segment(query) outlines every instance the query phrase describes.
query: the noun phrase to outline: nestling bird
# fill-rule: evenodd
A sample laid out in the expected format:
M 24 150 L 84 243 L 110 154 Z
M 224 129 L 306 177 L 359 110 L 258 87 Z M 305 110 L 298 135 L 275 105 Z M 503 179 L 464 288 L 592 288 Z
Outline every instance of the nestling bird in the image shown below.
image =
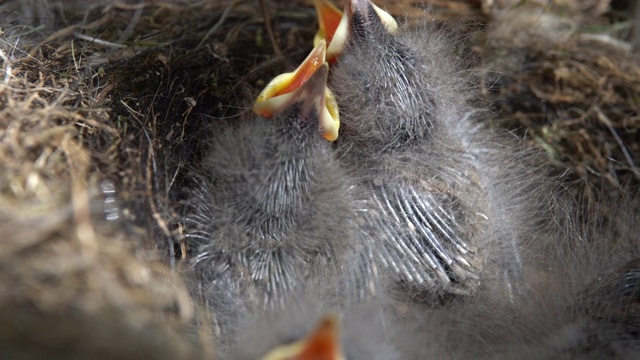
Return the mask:
M 456 64 L 448 36 L 428 26 L 415 30 L 400 27 L 393 35 L 368 1 L 354 0 L 347 6 L 348 34 L 333 39 L 345 38 L 329 81 L 341 111 L 341 133 L 337 143 L 340 157 L 360 184 L 372 191 L 368 211 L 359 212 L 362 227 L 372 237 L 372 250 L 378 263 L 397 273 L 404 283 L 439 293 L 476 293 L 443 307 L 406 306 L 406 319 L 420 339 L 394 347 L 410 354 L 401 358 L 555 359 L 562 358 L 638 358 L 640 351 L 638 305 L 640 286 L 637 237 L 626 246 L 617 245 L 608 229 L 591 230 L 593 219 L 582 228 L 575 206 L 562 204 L 554 182 L 517 141 L 484 128 L 480 111 L 467 104 L 473 89 L 470 78 Z M 630 210 L 626 228 L 630 234 L 637 234 L 637 211 Z
M 262 92 L 258 95 L 253 108 L 253 112 L 268 119 L 273 116 L 273 112 L 281 108 L 288 100 L 291 95 L 287 96 L 282 96 L 290 93 L 299 87 L 309 79 L 316 71 L 320 67 L 325 63 L 326 55 L 326 43 L 323 39 L 316 43 L 314 48 L 311 52 L 298 68 L 292 72 L 281 74 L 268 83 Z M 324 93 L 324 101 L 325 103 L 319 116 L 321 120 L 319 126 L 324 137 L 329 141 L 333 141 L 337 138 L 340 124 L 338 108 L 333 94 L 328 87 L 325 86 Z
M 291 344 L 278 346 L 270 351 L 263 359 L 266 360 L 284 360 L 293 358 L 300 359 L 333 360 L 346 360 L 339 343 L 337 318 L 329 315 L 321 320 L 317 328 L 305 339 Z
M 538 247 L 545 257 L 524 265 L 533 267 L 528 283 L 530 294 L 515 301 L 499 296 L 470 296 L 449 306 L 426 308 L 409 305 L 405 314 L 391 314 L 384 308 L 368 302 L 365 306 L 343 307 L 335 316 L 325 317 L 313 332 L 314 325 L 330 308 L 331 301 L 315 293 L 308 297 L 298 297 L 288 306 L 243 319 L 237 344 L 229 353 L 228 358 L 235 359 L 301 360 L 336 359 L 551 359 L 637 359 L 640 354 L 640 311 L 640 268 L 638 243 L 615 250 L 613 236 L 573 231 L 581 240 L 567 238 Z
M 352 0 L 347 4 L 344 16 L 348 25 L 338 27 L 329 46 L 339 56 L 332 70 L 329 83 L 341 110 L 341 134 L 338 140 L 339 157 L 359 184 L 370 190 L 367 212 L 359 212 L 362 228 L 371 235 L 373 257 L 383 267 L 393 270 L 412 291 L 425 290 L 433 295 L 474 293 L 481 282 L 503 284 L 501 291 L 511 297 L 516 291 L 512 285 L 519 283 L 520 271 L 518 247 L 523 235 L 530 236 L 544 219 L 550 193 L 540 189 L 546 185 L 540 170 L 530 164 L 526 152 L 518 150 L 511 141 L 493 134 L 483 127 L 479 120 L 481 111 L 469 105 L 473 87 L 472 80 L 458 64 L 451 45 L 453 39 L 431 26 L 414 29 L 397 26 L 391 17 L 367 0 Z M 317 6 L 321 12 L 323 2 L 317 1 Z
M 345 47 L 349 34 L 349 18 L 347 15 L 350 8 L 348 4 L 345 4 L 345 12 L 343 13 L 328 0 L 314 0 L 314 5 L 318 18 L 318 24 L 319 28 L 313 40 L 315 46 L 323 39 L 328 45 L 326 57 L 328 62 L 334 63 Z M 374 3 L 370 3 L 370 5 L 376 13 L 387 30 L 391 34 L 396 34 L 398 27 L 397 22 L 390 14 L 378 7 Z
M 388 360 L 413 358 L 404 356 L 403 349 L 394 341 L 401 337 L 406 339 L 413 338 L 410 326 L 396 322 L 386 314 L 378 299 L 368 298 L 356 303 L 346 304 L 335 297 L 335 292 L 328 284 L 332 282 L 329 278 L 313 283 L 310 291 L 301 292 L 289 298 L 285 306 L 243 318 L 239 326 L 237 344 L 229 353 L 228 359 L 253 359 L 276 360 L 294 359 L 303 360 Z
M 334 121 L 326 107 L 326 82 L 328 68 L 324 61 L 324 44 L 320 44 L 306 61 L 320 62 L 312 66 L 306 63 L 286 83 L 298 81 L 289 92 L 264 100 L 272 118 L 248 116 L 233 123 L 222 122 L 213 126 L 208 153 L 196 175 L 197 185 L 190 193 L 183 221 L 187 229 L 187 247 L 191 256 L 188 265 L 193 281 L 193 287 L 215 314 L 219 332 L 230 331 L 237 312 L 281 307 L 288 294 L 314 278 L 323 278 L 341 269 L 348 249 L 352 223 L 349 182 L 334 159 L 330 144 L 322 137 Z M 309 78 L 298 82 L 301 75 Z
M 623 208 L 616 216 L 629 221 L 621 230 L 628 233 L 630 242 L 620 241 L 621 233 L 607 227 L 601 228 L 597 225 L 598 219 L 584 219 L 569 215 L 565 220 L 573 223 L 570 230 L 563 235 L 542 244 L 535 244 L 524 252 L 538 254 L 525 261 L 528 296 L 519 298 L 515 301 L 493 296 L 472 297 L 469 302 L 450 311 L 451 332 L 446 336 L 460 346 L 459 358 L 526 359 L 640 359 L 640 243 L 636 240 L 639 223 L 637 215 L 625 213 L 629 201 L 623 201 L 618 204 Z
M 309 325 L 313 324 L 314 320 L 309 320 L 307 316 L 301 315 L 294 312 L 283 314 L 267 316 L 252 321 L 242 333 L 240 343 L 243 344 L 236 349 L 229 358 L 238 359 L 287 360 L 347 360 L 341 344 L 339 324 L 339 320 L 335 315 L 327 314 L 320 319 L 315 329 L 309 329 Z M 302 322 L 300 317 L 308 319 Z M 307 336 L 300 336 L 308 332 Z

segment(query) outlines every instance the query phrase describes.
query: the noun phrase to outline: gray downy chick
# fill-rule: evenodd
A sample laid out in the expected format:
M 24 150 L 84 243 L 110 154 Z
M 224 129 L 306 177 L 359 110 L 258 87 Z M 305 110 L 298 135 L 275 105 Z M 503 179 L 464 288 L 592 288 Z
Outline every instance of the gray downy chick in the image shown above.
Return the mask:
M 242 324 L 238 344 L 225 358 L 238 359 L 285 360 L 289 359 L 310 360 L 362 360 L 369 359 L 390 360 L 401 359 L 400 354 L 382 335 L 382 325 L 373 314 L 366 314 L 374 317 L 366 318 L 364 309 L 352 309 L 356 312 L 338 315 L 330 310 L 322 312 L 317 309 L 303 309 L 298 306 L 277 313 L 266 313 L 258 318 L 252 318 Z
M 462 70 L 453 54 L 452 38 L 429 25 L 416 29 L 398 27 L 390 16 L 367 0 L 352 0 L 345 8 L 346 25 L 340 24 L 328 49 L 341 52 L 332 71 L 329 87 L 334 91 L 341 113 L 341 133 L 338 143 L 339 157 L 359 184 L 370 190 L 367 212 L 359 212 L 361 225 L 372 237 L 371 256 L 384 268 L 393 270 L 412 295 L 426 290 L 426 295 L 469 294 L 477 290 L 482 282 L 511 298 L 521 290 L 515 288 L 521 281 L 521 268 L 518 249 L 523 236 L 532 237 L 539 225 L 545 221 L 550 195 L 543 172 L 531 164 L 529 153 L 518 148 L 513 139 L 493 134 L 479 123 L 481 111 L 469 105 L 473 86 L 471 77 Z
M 287 299 L 287 303 L 284 307 L 267 311 L 241 319 L 238 332 L 239 336 L 236 346 L 222 358 L 277 360 L 293 359 L 306 360 L 376 360 L 410 359 L 401 344 L 407 344 L 406 339 L 413 339 L 412 345 L 419 345 L 418 335 L 411 332 L 412 328 L 409 323 L 400 323 L 385 310 L 384 300 L 380 297 L 368 297 L 358 302 L 350 302 L 345 304 L 327 284 L 333 281 L 322 281 L 313 283 L 310 290 L 298 293 Z
M 579 206 L 571 205 L 566 208 L 566 232 L 557 235 L 552 241 L 532 245 L 525 251 L 531 255 L 524 263 L 528 295 L 515 301 L 499 297 L 479 296 L 448 312 L 453 324 L 448 339 L 459 339 L 455 343 L 460 345 L 460 358 L 525 359 L 640 359 L 640 243 L 637 236 L 640 224 L 637 213 L 640 205 L 637 200 L 625 194 L 614 202 L 619 205 L 612 216 L 625 221 L 623 226 L 602 224 L 599 213 L 585 215 Z
M 545 252 L 549 257 L 535 264 L 538 279 L 529 281 L 531 293 L 515 302 L 499 297 L 472 296 L 451 306 L 426 309 L 422 306 L 409 305 L 405 314 L 391 314 L 373 301 L 334 311 L 322 295 L 305 293 L 288 306 L 243 319 L 237 345 L 222 358 L 279 360 L 290 359 L 310 360 L 413 359 L 637 359 L 640 354 L 640 311 L 640 263 L 637 245 L 615 250 L 614 242 L 607 235 L 596 238 L 582 238 L 580 243 L 570 240 L 549 245 Z M 335 314 L 335 318 L 323 321 L 333 322 L 330 337 L 319 338 L 313 328 L 322 314 Z M 341 324 L 338 333 L 335 321 Z
M 280 307 L 290 292 L 314 278 L 321 279 L 340 270 L 347 250 L 352 218 L 348 183 L 335 160 L 330 145 L 321 135 L 319 126 L 325 107 L 325 91 L 328 68 L 326 63 L 317 69 L 306 82 L 278 102 L 271 119 L 251 116 L 213 129 L 207 155 L 197 175 L 198 186 L 192 190 L 183 220 L 186 227 L 186 242 L 190 257 L 187 276 L 191 277 L 194 293 L 201 297 L 214 316 L 216 334 L 229 331 L 236 316 L 240 313 Z

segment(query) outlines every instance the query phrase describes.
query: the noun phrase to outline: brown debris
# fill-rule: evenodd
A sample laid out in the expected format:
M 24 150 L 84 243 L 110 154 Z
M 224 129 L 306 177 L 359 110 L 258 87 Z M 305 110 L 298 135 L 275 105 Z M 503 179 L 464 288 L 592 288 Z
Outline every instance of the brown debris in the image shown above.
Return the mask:
M 534 7 L 543 8 L 547 11 L 559 13 L 563 13 L 571 17 L 596 17 L 608 12 L 611 0 L 521 0 L 482 0 L 482 10 L 487 14 L 516 8 L 517 7 Z
M 513 10 L 496 16 L 487 35 L 489 42 L 485 59 L 490 70 L 486 79 L 491 88 L 490 92 L 499 126 L 515 129 L 532 139 L 532 145 L 539 147 L 548 153 L 550 159 L 560 170 L 569 169 L 589 187 L 606 182 L 618 190 L 621 184 L 629 185 L 640 184 L 640 147 L 638 143 L 639 115 L 640 67 L 628 44 L 609 35 L 597 36 L 584 33 L 585 25 L 549 13 Z
M 110 114 L 105 102 L 107 88 L 95 81 L 100 75 L 88 66 L 87 57 L 100 54 L 100 48 L 82 47 L 68 38 L 71 33 L 56 32 L 39 46 L 33 46 L 45 33 L 28 40 L 19 24 L 3 24 L 4 33 L 0 45 L 0 218 L 0 320 L 3 324 L 0 339 L 3 356 L 26 358 L 137 358 L 140 353 L 154 358 L 179 359 L 197 358 L 204 349 L 186 336 L 193 313 L 193 304 L 181 280 L 159 263 L 145 260 L 134 253 L 139 237 L 125 231 L 122 226 L 105 222 L 106 193 L 101 193 L 101 184 L 112 182 L 99 171 L 115 156 L 116 144 L 121 141 L 119 130 L 110 122 Z M 103 144 L 102 153 L 94 152 L 97 144 Z

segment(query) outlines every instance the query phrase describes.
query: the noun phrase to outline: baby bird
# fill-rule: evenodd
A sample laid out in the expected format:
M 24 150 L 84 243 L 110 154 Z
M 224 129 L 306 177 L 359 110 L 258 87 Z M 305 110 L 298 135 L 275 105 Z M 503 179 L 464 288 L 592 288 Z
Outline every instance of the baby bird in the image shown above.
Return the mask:
M 525 359 L 640 359 L 640 272 L 639 243 L 620 244 L 613 233 L 598 231 L 573 230 L 566 238 L 560 238 L 543 246 L 536 246 L 540 256 L 525 263 L 527 274 L 528 295 L 515 302 L 495 297 L 474 299 L 451 312 L 451 323 L 456 323 L 447 337 L 462 339 L 455 342 L 461 349 L 460 358 Z M 628 225 L 628 229 L 637 229 L 639 224 L 636 217 L 635 222 Z
M 306 339 L 300 340 L 292 344 L 278 346 L 270 351 L 262 360 L 284 360 L 291 359 L 340 360 L 346 360 L 340 345 L 337 320 L 335 317 L 329 315 L 322 319 L 317 327 Z
M 512 284 L 519 282 L 520 270 L 517 248 L 523 235 L 539 223 L 546 206 L 543 177 L 536 174 L 539 170 L 529 165 L 527 153 L 516 150 L 513 144 L 488 132 L 478 121 L 479 110 L 469 106 L 471 81 L 460 69 L 454 56 L 450 38 L 430 26 L 415 30 L 400 28 L 390 16 L 367 0 L 351 0 L 346 7 L 347 26 L 337 26 L 333 39 L 329 47 L 338 57 L 329 81 L 341 111 L 341 132 L 337 148 L 339 157 L 359 184 L 370 190 L 367 211 L 359 212 L 360 226 L 370 235 L 372 256 L 382 267 L 392 269 L 414 294 L 419 290 L 427 290 L 427 294 L 471 294 L 483 282 L 508 280 L 503 289 L 508 296 L 513 295 Z M 316 2 L 320 12 L 323 4 Z
M 637 359 L 640 354 L 640 313 L 638 309 L 640 298 L 640 263 L 637 243 L 616 250 L 611 235 L 574 232 L 581 240 L 568 238 L 538 248 L 547 256 L 525 265 L 535 267 L 534 279 L 529 279 L 530 295 L 515 302 L 503 297 L 472 296 L 448 306 L 431 308 L 409 305 L 403 313 L 391 314 L 374 301 L 342 308 L 330 316 L 332 301 L 323 297 L 321 284 L 314 286 L 314 292 L 295 297 L 295 301 L 282 308 L 243 319 L 239 331 L 238 342 L 225 358 L 236 359 L 297 360 L 427 359 Z M 319 325 L 313 329 L 319 318 Z
M 253 112 L 266 118 L 272 117 L 274 110 L 280 109 L 289 100 L 290 96 L 282 96 L 290 93 L 299 87 L 309 79 L 315 72 L 320 67 L 325 63 L 326 55 L 326 43 L 323 39 L 315 43 L 314 48 L 298 68 L 292 72 L 282 74 L 273 79 L 258 96 L 253 107 Z M 337 138 L 340 124 L 338 107 L 334 96 L 328 87 L 325 86 L 324 93 L 324 100 L 325 104 L 322 108 L 322 112 L 319 115 L 320 119 L 319 128 L 326 140 L 333 141 Z
M 350 190 L 347 179 L 334 159 L 330 145 L 322 136 L 334 121 L 326 107 L 326 83 L 328 68 L 324 61 L 324 42 L 314 50 L 298 72 L 284 80 L 284 85 L 297 83 L 286 92 L 262 101 L 262 111 L 268 111 L 271 118 L 247 117 L 234 123 L 223 123 L 213 128 L 207 155 L 197 175 L 197 187 L 191 190 L 184 218 L 188 250 L 190 254 L 189 267 L 195 292 L 202 296 L 216 317 L 230 316 L 237 309 L 253 310 L 280 307 L 288 294 L 311 278 L 321 279 L 341 268 L 347 248 L 351 224 Z M 233 327 L 219 319 L 221 332 Z
M 299 315 L 292 313 L 282 316 L 274 316 L 258 319 L 256 323 L 251 323 L 243 333 L 242 346 L 238 346 L 233 353 L 232 359 L 293 360 L 347 360 L 340 338 L 339 319 L 333 315 L 326 315 L 319 320 L 315 329 L 309 329 L 308 325 L 313 324 L 313 320 L 300 321 Z M 302 338 L 301 333 L 310 332 Z M 379 357 L 381 359 L 392 359 Z M 267 326 L 266 321 L 270 322 Z
M 411 338 L 410 326 L 402 326 L 384 313 L 383 309 L 376 300 L 366 299 L 358 303 L 342 304 L 336 307 L 341 301 L 335 299 L 333 290 L 324 282 L 316 282 L 311 290 L 288 298 L 286 306 L 244 318 L 240 321 L 238 342 L 225 358 L 231 359 L 296 360 L 382 360 L 409 359 L 414 357 L 402 356 L 401 349 L 394 343 L 396 338 L 403 334 L 405 338 Z

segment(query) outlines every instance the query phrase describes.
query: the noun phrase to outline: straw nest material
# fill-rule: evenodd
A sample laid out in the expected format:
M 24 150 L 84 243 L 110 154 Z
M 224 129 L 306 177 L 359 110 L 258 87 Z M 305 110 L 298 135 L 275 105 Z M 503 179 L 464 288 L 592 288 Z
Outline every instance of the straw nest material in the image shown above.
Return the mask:
M 493 12 L 487 38 L 484 59 L 488 73 L 486 80 L 499 126 L 515 129 L 532 140 L 533 145 L 546 151 L 551 162 L 561 170 L 569 169 L 573 178 L 579 178 L 588 192 L 601 184 L 609 189 L 620 189 L 621 185 L 637 186 L 640 182 L 640 147 L 638 143 L 640 88 L 640 68 L 637 57 L 627 39 L 632 29 L 629 13 L 613 12 L 604 17 L 572 17 L 548 7 L 521 6 Z

